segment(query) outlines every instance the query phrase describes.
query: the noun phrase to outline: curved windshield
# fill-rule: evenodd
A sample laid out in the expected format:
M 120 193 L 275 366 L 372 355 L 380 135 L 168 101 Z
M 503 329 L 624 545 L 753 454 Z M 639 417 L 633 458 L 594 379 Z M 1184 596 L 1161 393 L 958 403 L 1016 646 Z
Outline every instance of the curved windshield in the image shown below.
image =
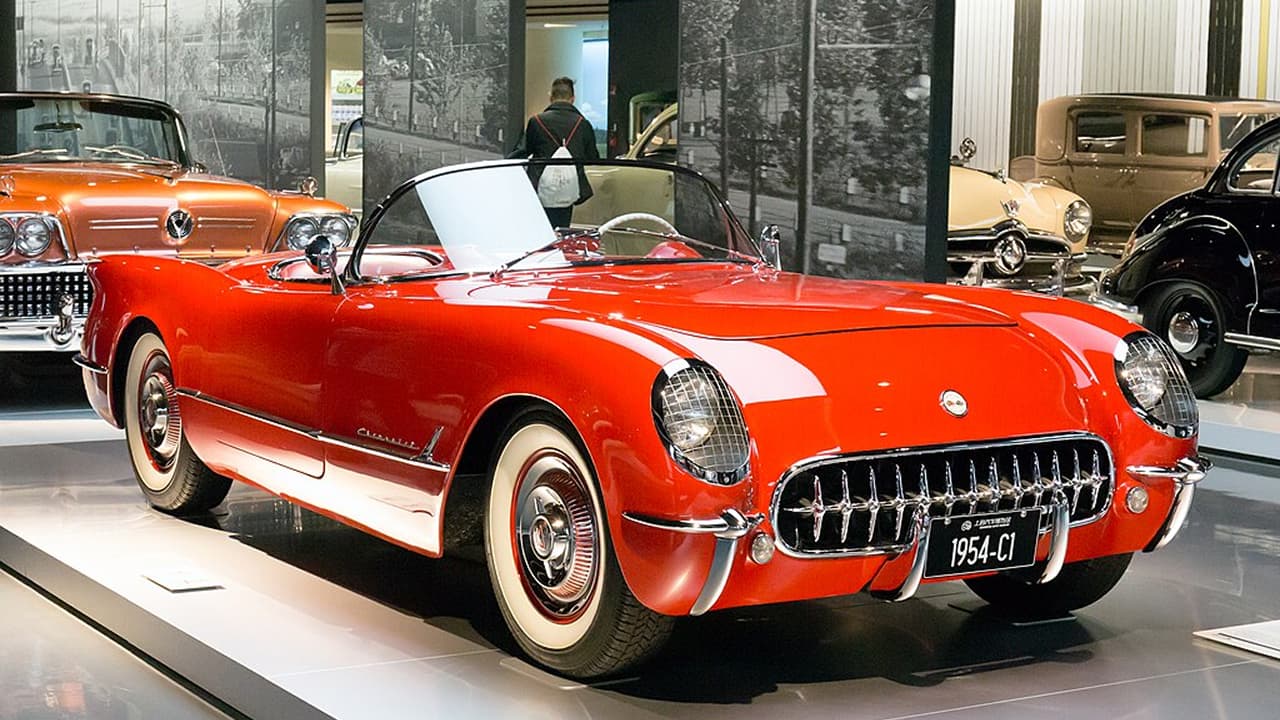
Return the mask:
M 625 161 L 571 162 L 529 160 L 494 162 L 448 168 L 428 175 L 388 201 L 362 238 L 356 270 L 363 278 L 423 273 L 423 268 L 384 262 L 387 247 L 426 248 L 444 259 L 431 272 L 501 272 L 580 264 L 702 262 L 759 262 L 759 252 L 707 180 L 687 169 Z
M 104 100 L 60 98 L 0 97 L 0 163 L 18 163 L 88 161 L 183 164 L 182 149 L 174 116 L 160 107 Z

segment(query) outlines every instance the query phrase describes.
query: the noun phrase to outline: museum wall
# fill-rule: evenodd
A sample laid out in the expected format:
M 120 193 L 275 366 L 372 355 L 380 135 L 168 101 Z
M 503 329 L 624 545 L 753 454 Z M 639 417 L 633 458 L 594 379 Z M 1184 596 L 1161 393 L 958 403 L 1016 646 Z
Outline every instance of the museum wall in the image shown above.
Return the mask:
M 817 0 L 815 16 L 804 18 L 807 3 L 790 0 L 682 0 L 680 7 L 680 159 L 725 186 L 734 209 L 755 231 L 765 224 L 777 224 L 782 232 L 786 266 L 832 276 L 919 279 L 925 276 L 925 226 L 930 144 L 930 98 L 920 81 L 932 58 L 935 3 L 931 0 Z M 815 40 L 811 132 L 804 129 L 802 40 L 808 29 Z M 799 200 L 806 186 L 812 189 L 812 210 L 802 219 Z M 805 142 L 812 144 L 812 168 L 804 169 Z
M 643 93 L 668 93 L 674 98 L 677 88 L 679 69 L 679 36 L 671 30 L 678 26 L 680 0 L 612 0 L 609 7 L 610 22 L 609 27 L 610 59 L 609 156 L 625 153 L 635 139 L 629 127 L 630 99 Z
M 512 148 L 519 128 L 523 126 L 523 82 L 511 79 L 523 77 L 524 35 L 524 0 L 365 0 L 364 7 L 365 107 L 364 206 L 368 210 L 400 182 L 426 171 L 451 164 L 499 158 Z
M 158 3 L 145 0 L 62 0 L 58 2 L 19 0 L 16 4 L 18 60 L 18 88 L 36 90 L 88 90 L 160 98 L 176 106 L 185 118 L 195 159 L 207 165 L 211 172 L 236 177 L 269 187 L 292 187 L 312 172 L 310 138 L 312 36 L 316 6 L 311 0 L 210 0 Z
M 979 149 L 972 166 L 990 169 L 1005 167 L 1018 151 L 1011 146 L 1011 86 L 1019 73 L 1036 73 L 1039 101 L 1065 95 L 1096 92 L 1135 92 L 1239 95 L 1245 97 L 1280 98 L 1280 67 L 1274 54 L 1280 45 L 1280 6 L 1259 0 L 1220 2 L 1213 0 L 1134 0 L 1120 4 L 1111 0 L 1031 0 L 1039 3 L 1038 52 L 1030 67 L 1014 61 L 1014 22 L 1018 0 L 957 0 L 956 44 L 954 80 L 955 106 L 952 122 L 953 146 L 965 137 L 974 137 Z M 1223 62 L 1238 66 L 1238 80 L 1233 83 L 1236 67 L 1230 67 L 1226 87 L 1210 89 L 1207 83 L 1213 60 L 1211 44 L 1212 13 L 1222 13 L 1223 34 L 1234 39 L 1223 51 L 1235 54 Z M 1233 42 L 1238 31 L 1239 49 Z

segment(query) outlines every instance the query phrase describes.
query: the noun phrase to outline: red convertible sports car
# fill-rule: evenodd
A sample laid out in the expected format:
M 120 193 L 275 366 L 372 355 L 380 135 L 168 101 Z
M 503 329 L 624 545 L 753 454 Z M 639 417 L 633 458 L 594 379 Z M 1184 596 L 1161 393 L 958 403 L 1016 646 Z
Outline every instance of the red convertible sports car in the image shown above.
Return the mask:
M 616 672 L 650 656 L 667 638 L 675 617 L 731 607 L 868 592 L 889 600 L 907 599 L 924 583 L 960 579 L 993 605 L 1027 615 L 1075 610 L 1100 598 L 1119 581 L 1134 552 L 1158 549 L 1177 533 L 1208 464 L 1197 456 L 1197 407 L 1177 360 L 1160 340 L 1116 315 L 1068 300 L 993 290 L 807 277 L 778 270 L 776 232 L 749 238 L 710 182 L 678 166 L 599 162 L 584 167 L 595 196 L 576 210 L 572 228 L 552 228 L 533 188 L 544 167 L 503 161 L 439 169 L 401 185 L 375 210 L 349 253 L 320 236 L 305 249 L 209 266 L 179 259 L 124 255 L 100 259 L 88 270 L 95 290 L 80 361 L 92 404 L 105 419 L 124 429 L 139 484 L 152 506 L 175 514 L 204 511 L 220 503 L 234 477 L 430 556 L 482 544 L 499 605 L 517 642 L 535 660 L 566 675 L 586 678 Z

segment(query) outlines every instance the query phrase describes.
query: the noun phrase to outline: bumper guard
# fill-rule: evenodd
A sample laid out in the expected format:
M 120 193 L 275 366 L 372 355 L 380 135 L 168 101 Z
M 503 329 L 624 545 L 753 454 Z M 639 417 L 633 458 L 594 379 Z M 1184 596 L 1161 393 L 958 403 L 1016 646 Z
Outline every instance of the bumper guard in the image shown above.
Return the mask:
M 1154 479 L 1165 478 L 1173 480 L 1176 486 L 1172 507 L 1166 520 L 1149 544 L 1144 548 L 1144 552 L 1151 552 L 1164 547 L 1178 534 L 1189 512 L 1194 494 L 1195 485 L 1201 481 L 1212 468 L 1212 463 L 1206 458 L 1199 456 L 1180 459 L 1173 467 L 1141 466 L 1131 466 L 1126 469 L 1131 475 Z
M 724 510 L 719 518 L 704 520 L 695 519 L 677 520 L 658 518 L 631 513 L 623 513 L 624 518 L 637 524 L 668 531 L 690 534 L 714 535 L 716 542 L 712 564 L 698 597 L 689 612 L 693 617 L 703 614 L 712 607 L 719 598 L 727 584 L 739 540 L 762 522 L 764 516 L 759 514 L 747 516 L 734 508 Z

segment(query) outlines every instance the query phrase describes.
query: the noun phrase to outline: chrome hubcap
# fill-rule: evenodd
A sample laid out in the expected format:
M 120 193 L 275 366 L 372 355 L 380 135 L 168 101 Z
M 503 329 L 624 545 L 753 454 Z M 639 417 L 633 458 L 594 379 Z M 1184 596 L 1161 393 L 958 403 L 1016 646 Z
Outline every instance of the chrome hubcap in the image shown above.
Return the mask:
M 570 620 L 584 608 L 594 588 L 598 558 L 597 529 L 585 481 L 568 460 L 557 454 L 547 454 L 536 459 L 527 466 L 520 480 L 516 501 L 516 541 L 522 575 L 529 594 L 543 612 L 554 619 Z
M 1200 342 L 1201 330 L 1199 322 L 1189 311 L 1179 311 L 1172 316 L 1169 322 L 1167 333 L 1167 338 L 1172 348 L 1177 352 L 1184 355 L 1193 351 Z
M 142 383 L 139 394 L 139 428 L 152 462 L 159 470 L 166 470 L 171 467 L 180 445 L 181 431 L 181 421 L 177 403 L 176 392 L 164 366 L 154 367 L 157 363 L 152 362 L 153 367 Z

